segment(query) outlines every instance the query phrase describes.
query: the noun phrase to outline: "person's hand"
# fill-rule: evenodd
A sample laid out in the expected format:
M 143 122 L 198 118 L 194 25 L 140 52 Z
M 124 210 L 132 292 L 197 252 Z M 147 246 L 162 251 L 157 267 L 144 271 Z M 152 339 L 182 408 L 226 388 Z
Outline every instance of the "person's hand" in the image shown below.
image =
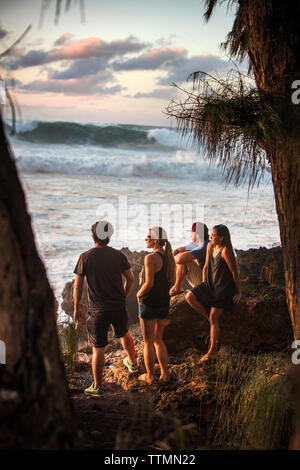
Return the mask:
M 83 316 L 81 311 L 80 306 L 75 304 L 74 306 L 74 310 L 73 315 L 74 323 L 81 323 L 83 320 Z
M 173 252 L 174 257 L 175 256 L 179 253 L 178 249 L 175 249 Z
M 142 286 L 143 282 L 144 269 L 142 269 L 139 274 L 139 286 Z
M 234 295 L 233 300 L 234 303 L 238 303 L 240 301 L 241 297 L 241 293 L 238 293 Z

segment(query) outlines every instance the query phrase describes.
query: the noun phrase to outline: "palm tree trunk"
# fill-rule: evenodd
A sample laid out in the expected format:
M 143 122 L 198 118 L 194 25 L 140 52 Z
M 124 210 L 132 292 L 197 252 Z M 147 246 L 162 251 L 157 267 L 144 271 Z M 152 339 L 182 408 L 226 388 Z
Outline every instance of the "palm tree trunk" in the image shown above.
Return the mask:
M 0 119 L 0 249 L 1 256 L 0 271 L 0 339 L 6 343 L 6 364 L 0 366 L 0 448 L 5 449 L 13 448 L 24 449 L 67 449 L 72 448 L 76 432 L 62 363 L 60 357 L 56 326 L 54 295 L 49 285 L 44 266 L 36 249 L 30 216 L 27 211 L 24 193 L 21 186 L 14 161 L 4 132 L 2 120 Z
M 300 169 L 298 164 L 296 163 L 299 156 L 290 154 L 287 159 L 287 150 L 283 151 L 280 147 L 270 158 L 272 170 L 272 176 L 278 217 L 285 269 L 285 280 L 286 296 L 292 322 L 295 339 L 300 339 L 300 234 Z M 286 142 L 286 149 L 292 149 L 293 147 Z M 298 148 L 294 144 L 294 150 Z
M 294 144 L 294 152 L 290 149 L 293 147 L 286 142 L 286 151 L 278 150 L 270 158 L 272 169 L 272 174 L 277 211 L 279 223 L 284 262 L 285 270 L 285 281 L 286 297 L 292 322 L 295 340 L 300 340 L 300 232 L 300 172 L 297 160 L 299 154 L 296 150 L 298 146 Z M 300 365 L 292 365 L 288 374 L 293 396 L 294 404 L 293 430 L 290 443 L 290 449 L 295 450 L 300 450 L 300 401 L 299 397 L 300 387 Z M 293 351 L 291 348 L 291 355 Z

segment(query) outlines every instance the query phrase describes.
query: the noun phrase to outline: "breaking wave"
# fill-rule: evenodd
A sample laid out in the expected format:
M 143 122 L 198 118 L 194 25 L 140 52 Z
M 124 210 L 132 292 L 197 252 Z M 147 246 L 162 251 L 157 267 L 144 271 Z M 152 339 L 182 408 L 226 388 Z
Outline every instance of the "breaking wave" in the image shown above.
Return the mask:
M 118 147 L 122 146 L 126 147 L 153 146 L 172 148 L 184 148 L 187 144 L 174 129 L 162 128 L 154 128 L 149 126 L 102 124 L 86 124 L 71 122 L 61 122 L 27 121 L 25 122 L 18 122 L 16 126 L 16 138 L 32 143 L 47 144 L 84 145 L 84 144 L 101 146 L 106 147 Z M 11 124 L 7 122 L 7 128 L 11 130 Z

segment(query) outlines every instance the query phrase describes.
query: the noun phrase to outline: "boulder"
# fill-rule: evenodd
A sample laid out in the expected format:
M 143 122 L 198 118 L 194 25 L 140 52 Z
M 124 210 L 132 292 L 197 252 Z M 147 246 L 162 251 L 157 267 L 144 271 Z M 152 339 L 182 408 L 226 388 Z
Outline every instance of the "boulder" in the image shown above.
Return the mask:
M 220 345 L 229 346 L 241 352 L 256 354 L 260 352 L 286 351 L 292 343 L 293 333 L 289 314 L 286 303 L 284 289 L 250 277 L 241 282 L 242 290 L 242 300 L 236 304 L 231 312 L 224 312 L 220 319 L 220 326 L 221 332 Z M 209 332 L 210 326 L 208 321 L 190 307 L 185 300 L 185 293 L 172 298 L 169 318 L 164 337 L 168 350 L 172 353 L 178 352 L 187 347 L 197 347 L 200 352 L 207 351 L 209 346 Z
M 258 249 L 240 250 L 235 250 L 237 255 L 237 260 L 240 278 L 243 280 L 247 278 L 252 277 L 267 281 L 270 284 L 284 287 L 284 271 L 282 249 L 280 246 L 268 249 L 263 247 Z

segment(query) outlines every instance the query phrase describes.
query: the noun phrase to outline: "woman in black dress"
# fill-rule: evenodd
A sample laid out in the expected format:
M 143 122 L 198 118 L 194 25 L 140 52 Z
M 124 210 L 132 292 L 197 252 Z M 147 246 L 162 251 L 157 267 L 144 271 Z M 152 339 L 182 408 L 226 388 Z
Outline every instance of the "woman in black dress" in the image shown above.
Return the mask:
M 204 282 L 200 284 L 186 294 L 186 299 L 192 308 L 203 315 L 210 323 L 210 347 L 207 353 L 200 359 L 199 364 L 203 364 L 216 358 L 217 344 L 220 336 L 219 319 L 224 310 L 229 310 L 235 303 L 239 302 L 241 295 L 241 291 L 236 260 L 232 246 L 229 230 L 225 225 L 218 225 L 213 228 L 211 235 L 211 241 L 208 245 L 205 264 L 203 270 L 203 276 Z

